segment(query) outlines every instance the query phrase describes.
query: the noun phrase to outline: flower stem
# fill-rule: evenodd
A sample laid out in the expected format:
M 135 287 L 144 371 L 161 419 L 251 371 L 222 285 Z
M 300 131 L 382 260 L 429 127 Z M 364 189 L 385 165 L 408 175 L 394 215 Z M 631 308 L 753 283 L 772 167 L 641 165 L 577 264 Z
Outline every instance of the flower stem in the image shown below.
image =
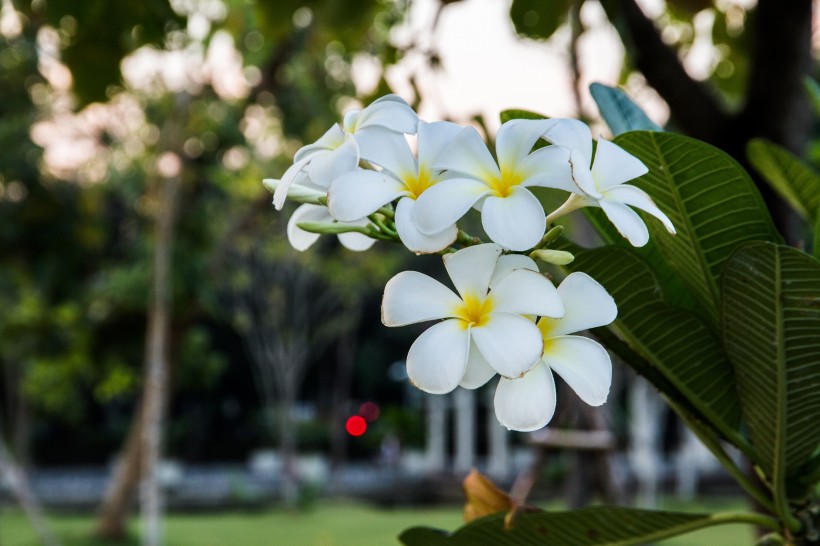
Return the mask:
M 395 212 L 389 204 L 385 206 L 380 208 L 376 211 L 376 212 L 383 215 L 384 216 L 389 220 L 393 220 L 395 216 Z
M 398 235 L 394 228 L 389 226 L 385 221 L 386 219 L 380 213 L 374 213 L 367 217 L 381 232 L 385 234 L 394 239 L 398 239 Z
M 471 246 L 482 244 L 483 242 L 480 237 L 473 236 L 462 230 L 459 230 L 455 243 L 463 245 L 464 247 Z

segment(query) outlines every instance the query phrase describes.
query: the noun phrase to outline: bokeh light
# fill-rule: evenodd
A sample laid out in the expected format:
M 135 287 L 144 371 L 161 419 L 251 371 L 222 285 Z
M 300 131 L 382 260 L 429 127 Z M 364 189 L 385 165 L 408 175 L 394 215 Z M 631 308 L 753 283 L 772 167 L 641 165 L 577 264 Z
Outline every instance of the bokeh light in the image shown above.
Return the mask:
M 357 437 L 363 435 L 366 431 L 367 427 L 367 423 L 365 419 L 357 414 L 353 416 L 349 417 L 346 423 L 346 431 L 352 436 Z
M 378 419 L 380 412 L 380 408 L 376 403 L 368 401 L 361 404 L 359 408 L 359 415 L 364 418 L 368 422 L 372 422 Z

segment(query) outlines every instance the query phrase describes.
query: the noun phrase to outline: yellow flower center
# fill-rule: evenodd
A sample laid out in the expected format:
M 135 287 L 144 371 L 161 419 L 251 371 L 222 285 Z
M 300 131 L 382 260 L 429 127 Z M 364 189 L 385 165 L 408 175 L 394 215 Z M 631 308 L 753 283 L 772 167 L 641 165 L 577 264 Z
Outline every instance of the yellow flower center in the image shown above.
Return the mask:
M 538 321 L 537 325 L 542 335 L 544 342 L 544 349 L 543 354 L 547 353 L 549 348 L 553 342 L 553 332 L 558 323 L 558 319 L 547 317 L 543 317 Z
M 524 178 L 521 174 L 515 171 L 511 171 L 502 167 L 500 177 L 492 175 L 487 181 L 491 187 L 494 195 L 500 197 L 509 197 L 512 188 L 520 184 Z
M 403 176 L 402 179 L 407 189 L 410 193 L 413 199 L 418 199 L 422 193 L 431 187 L 436 182 L 430 171 L 425 166 L 419 166 L 418 174 L 413 173 Z
M 468 326 L 479 327 L 485 325 L 489 320 L 489 315 L 492 311 L 494 307 L 494 303 L 490 295 L 483 298 L 479 296 L 467 294 L 464 298 L 462 303 L 455 308 L 454 313 L 462 322 L 462 325 L 465 330 Z

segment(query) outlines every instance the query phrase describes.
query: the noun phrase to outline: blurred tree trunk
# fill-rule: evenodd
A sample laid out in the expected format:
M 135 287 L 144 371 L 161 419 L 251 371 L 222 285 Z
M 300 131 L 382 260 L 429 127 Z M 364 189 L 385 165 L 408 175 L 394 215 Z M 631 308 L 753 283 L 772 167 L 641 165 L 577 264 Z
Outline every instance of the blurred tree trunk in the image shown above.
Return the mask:
M 95 535 L 102 539 L 112 541 L 122 540 L 125 536 L 127 516 L 139 482 L 141 465 L 140 452 L 144 411 L 138 410 L 133 421 L 123 448 L 107 486 L 105 494 L 100 508 L 95 531 Z
M 96 531 L 98 536 L 119 540 L 124 536 L 129 505 L 138 481 L 140 484 L 140 505 L 143 522 L 141 542 L 147 546 L 158 546 L 163 543 L 161 524 L 163 506 L 161 486 L 158 474 L 162 451 L 162 439 L 170 392 L 169 383 L 172 304 L 171 267 L 176 211 L 182 165 L 171 169 L 169 173 L 160 172 L 156 181 L 155 200 L 156 204 L 154 230 L 155 235 L 151 295 L 148 307 L 143 385 L 141 404 L 137 411 L 117 468 L 106 491 Z M 163 128 L 163 139 L 159 150 L 173 150 L 181 146 L 181 134 L 189 100 L 185 94 L 174 97 L 174 107 Z M 182 161 L 175 154 L 170 160 Z
M 31 406 L 23 392 L 24 369 L 21 363 L 16 360 L 8 360 L 0 367 L 3 371 L 3 383 L 5 387 L 5 410 L 8 420 L 6 424 L 8 428 L 10 445 L 6 448 L 19 466 L 24 468 L 28 466 L 29 458 L 31 423 Z
M 15 462 L 6 446 L 2 431 L 0 431 L 0 481 L 4 481 L 10 486 L 12 494 L 30 523 L 41 543 L 45 546 L 60 546 L 61 542 L 53 532 L 44 516 L 42 509 L 30 486 L 27 476 L 22 467 Z
M 159 467 L 162 456 L 162 437 L 165 426 L 169 394 L 171 320 L 173 307 L 172 294 L 172 258 L 174 227 L 182 166 L 179 156 L 173 156 L 180 164 L 174 173 L 160 173 L 161 191 L 159 195 L 156 223 L 153 272 L 152 299 L 149 310 L 146 344 L 146 362 L 144 395 L 142 409 L 141 451 L 142 455 L 141 508 L 143 523 L 142 543 L 146 546 L 159 546 L 163 543 L 162 528 L 163 497 L 159 477 Z M 189 101 L 185 95 L 181 94 L 176 97 L 173 111 L 165 125 L 165 150 L 179 149 L 182 143 L 181 132 Z
M 603 0 L 602 4 L 625 44 L 631 60 L 670 107 L 672 121 L 685 133 L 723 149 L 741 163 L 755 179 L 778 227 L 788 241 L 794 242 L 797 237 L 790 207 L 750 170 L 745 151 L 750 138 L 764 137 L 800 155 L 806 149 L 813 117 L 809 99 L 804 88 L 804 79 L 811 74 L 813 63 L 811 49 L 812 15 L 812 0 L 795 0 L 787 2 L 776 0 L 758 0 L 753 28 L 744 30 L 753 34 L 754 46 L 749 61 L 750 67 L 745 100 L 742 108 L 736 112 L 728 112 L 707 83 L 695 80 L 688 75 L 675 50 L 664 42 L 653 21 L 645 16 L 636 0 Z

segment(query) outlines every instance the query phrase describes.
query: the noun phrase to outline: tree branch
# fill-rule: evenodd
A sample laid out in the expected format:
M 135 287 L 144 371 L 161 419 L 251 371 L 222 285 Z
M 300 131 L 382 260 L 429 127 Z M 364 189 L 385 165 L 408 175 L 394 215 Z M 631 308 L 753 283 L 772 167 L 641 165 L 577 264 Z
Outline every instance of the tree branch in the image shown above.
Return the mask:
M 754 20 L 755 47 L 752 52 L 746 104 L 740 116 L 742 123 L 747 128 L 746 137 L 764 136 L 800 155 L 805 149 L 813 119 L 810 102 L 804 87 L 804 79 L 811 74 L 813 62 L 811 52 L 812 10 L 812 0 L 793 0 L 786 2 L 775 0 L 759 0 Z
M 613 22 L 637 68 L 643 73 L 649 83 L 669 105 L 672 117 L 678 126 L 686 133 L 696 138 L 714 143 L 722 126 L 726 121 L 726 115 L 721 109 L 711 90 L 702 82 L 695 81 L 687 74 L 674 49 L 664 43 L 654 23 L 646 17 L 634 0 L 603 0 L 602 3 L 609 19 Z

